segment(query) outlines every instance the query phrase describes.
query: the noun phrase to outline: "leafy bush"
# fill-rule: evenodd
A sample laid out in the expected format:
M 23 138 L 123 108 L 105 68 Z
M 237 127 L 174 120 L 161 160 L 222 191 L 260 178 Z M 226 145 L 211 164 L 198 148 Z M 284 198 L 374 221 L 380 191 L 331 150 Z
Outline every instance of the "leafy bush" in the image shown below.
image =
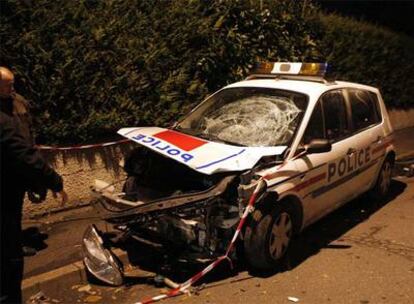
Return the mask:
M 1 50 L 1 63 L 10 66 L 15 70 L 20 81 L 19 91 L 34 103 L 38 142 L 83 141 L 113 131 L 122 126 L 147 125 L 167 125 L 176 119 L 209 93 L 228 83 L 243 77 L 254 62 L 261 59 L 301 61 L 314 58 L 316 52 L 311 23 L 302 16 L 303 4 L 287 0 L 239 1 L 195 1 L 191 0 L 171 1 L 110 0 L 106 1 L 56 1 L 40 0 L 32 1 L 9 0 L 1 2 L 3 16 L 0 31 L 0 38 L 3 43 Z
M 323 29 L 321 33 L 319 49 L 323 56 L 332 66 L 339 79 L 368 84 L 380 88 L 387 106 L 391 108 L 406 108 L 414 106 L 414 39 L 371 24 L 335 15 L 318 15 Z
M 210 93 L 227 84 L 245 77 L 254 62 L 262 60 L 283 61 L 331 61 L 342 78 L 373 84 L 382 87 L 387 101 L 396 106 L 410 106 L 413 87 L 413 55 L 412 40 L 372 26 L 333 16 L 310 18 L 317 15 L 317 9 L 310 2 L 285 0 L 235 1 L 213 0 L 209 1 L 191 0 L 164 1 L 160 0 L 80 0 L 76 1 L 20 0 L 1 0 L 0 64 L 11 67 L 16 73 L 18 91 L 33 103 L 37 140 L 41 143 L 72 143 L 96 140 L 125 126 L 150 125 L 167 126 Z

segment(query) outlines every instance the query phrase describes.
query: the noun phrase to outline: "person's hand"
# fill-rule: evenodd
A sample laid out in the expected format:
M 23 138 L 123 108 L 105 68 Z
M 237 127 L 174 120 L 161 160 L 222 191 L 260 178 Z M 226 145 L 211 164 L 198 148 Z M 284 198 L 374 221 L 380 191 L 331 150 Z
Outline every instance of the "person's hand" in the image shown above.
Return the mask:
M 28 198 L 32 203 L 37 204 L 41 203 L 45 200 L 46 196 L 46 189 L 44 192 L 34 191 L 29 191 L 28 194 Z
M 47 189 L 43 187 L 36 186 L 34 187 L 28 191 L 28 197 L 31 202 L 35 204 L 42 203 L 46 198 L 47 193 Z
M 64 205 L 65 205 L 68 200 L 68 196 L 66 192 L 63 190 L 59 192 L 53 192 L 53 196 L 55 199 L 59 199 L 57 198 L 60 197 L 62 207 Z

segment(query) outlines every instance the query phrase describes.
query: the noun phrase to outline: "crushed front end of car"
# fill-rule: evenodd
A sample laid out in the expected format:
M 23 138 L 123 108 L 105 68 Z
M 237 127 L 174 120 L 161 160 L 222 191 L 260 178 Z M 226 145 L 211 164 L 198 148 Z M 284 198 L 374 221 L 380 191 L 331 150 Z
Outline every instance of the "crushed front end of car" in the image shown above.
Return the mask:
M 124 183 L 120 192 L 116 192 L 114 186 L 100 181 L 96 181 L 93 191 L 95 198 L 93 202 L 94 207 L 104 220 L 129 239 L 159 248 L 165 248 L 167 252 L 180 252 L 178 259 L 188 259 L 211 260 L 224 253 L 235 231 L 235 227 L 238 222 L 246 204 L 240 195 L 240 175 L 233 172 L 217 173 L 212 175 L 208 175 L 197 172 L 181 164 L 142 147 L 135 149 L 126 161 L 125 166 L 128 176 Z M 89 272 L 99 279 L 113 285 L 119 285 L 122 280 L 122 268 L 105 245 L 96 227 L 91 227 L 86 231 L 83 241 L 84 261 Z M 244 197 L 248 196 L 249 189 L 243 189 Z

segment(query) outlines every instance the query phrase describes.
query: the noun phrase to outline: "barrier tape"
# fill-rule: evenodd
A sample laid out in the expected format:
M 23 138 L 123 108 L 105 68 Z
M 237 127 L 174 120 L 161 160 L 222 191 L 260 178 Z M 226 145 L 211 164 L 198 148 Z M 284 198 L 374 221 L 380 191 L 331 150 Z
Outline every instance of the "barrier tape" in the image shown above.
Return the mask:
M 85 145 L 81 145 L 65 147 L 59 147 L 40 145 L 36 146 L 38 149 L 43 150 L 52 150 L 58 151 L 73 150 L 77 150 L 93 148 L 98 147 L 104 147 L 123 143 L 130 142 L 130 140 L 128 139 L 124 139 L 120 140 L 111 142 L 96 144 Z
M 249 202 L 240 220 L 234 235 L 224 255 L 219 257 L 213 262 L 206 267 L 201 271 L 177 287 L 165 294 L 160 294 L 160 295 L 145 299 L 139 302 L 133 304 L 148 304 L 156 302 L 166 298 L 174 297 L 189 292 L 188 289 L 196 282 L 208 273 L 219 265 L 223 260 L 228 260 L 231 264 L 231 260 L 228 256 L 233 249 L 236 241 L 244 224 L 249 213 L 253 211 L 253 207 L 262 188 L 266 183 L 264 179 L 260 179 L 256 187 L 249 200 Z

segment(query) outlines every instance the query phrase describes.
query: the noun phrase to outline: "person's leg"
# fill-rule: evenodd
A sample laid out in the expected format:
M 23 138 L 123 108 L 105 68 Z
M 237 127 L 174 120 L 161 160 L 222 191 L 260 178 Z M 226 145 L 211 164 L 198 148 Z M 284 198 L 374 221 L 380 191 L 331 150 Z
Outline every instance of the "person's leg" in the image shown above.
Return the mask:
M 18 258 L 7 258 L 4 262 L 2 258 L 1 283 L 1 303 L 22 303 L 21 285 L 23 274 L 23 258 L 22 257 Z
M 2 194 L 1 209 L 1 276 L 1 285 L 0 298 L 2 303 L 22 303 L 21 284 L 23 276 L 23 259 L 21 245 L 21 222 L 23 198 L 24 193 L 16 192 L 15 191 L 14 196 L 10 195 L 6 196 Z

